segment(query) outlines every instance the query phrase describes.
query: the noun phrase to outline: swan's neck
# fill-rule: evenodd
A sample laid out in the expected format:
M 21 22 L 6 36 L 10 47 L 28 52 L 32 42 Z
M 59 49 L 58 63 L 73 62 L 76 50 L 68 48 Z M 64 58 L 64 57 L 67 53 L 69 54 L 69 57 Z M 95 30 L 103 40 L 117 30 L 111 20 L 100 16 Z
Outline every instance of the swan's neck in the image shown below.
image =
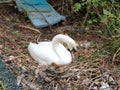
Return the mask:
M 59 47 L 60 44 L 64 45 L 62 44 L 67 44 L 68 39 L 66 38 L 68 37 L 61 35 L 57 35 L 59 36 L 55 36 L 52 40 L 52 43 L 53 47 L 56 47 L 54 48 Z
M 67 46 L 68 38 L 64 35 L 58 35 L 56 36 L 52 39 L 52 43 L 53 49 L 56 53 L 59 58 L 60 58 L 62 57 L 58 54 L 61 53 L 57 51 L 60 49 L 61 45 L 63 45 L 63 47 L 65 46 L 63 44 L 66 44 Z M 67 52 L 67 49 L 66 50 Z

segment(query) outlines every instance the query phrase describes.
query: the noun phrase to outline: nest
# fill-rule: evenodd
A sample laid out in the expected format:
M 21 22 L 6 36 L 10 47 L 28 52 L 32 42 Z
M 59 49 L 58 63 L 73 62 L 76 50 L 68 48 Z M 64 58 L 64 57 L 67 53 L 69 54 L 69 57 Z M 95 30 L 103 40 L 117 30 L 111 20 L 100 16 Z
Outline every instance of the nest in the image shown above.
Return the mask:
M 36 81 L 40 84 L 38 85 L 42 85 L 42 89 L 45 90 L 75 90 L 73 89 L 78 90 L 117 90 L 118 88 L 118 86 L 116 78 L 114 74 L 108 70 L 106 70 L 103 68 L 91 68 L 84 70 L 78 69 L 80 68 L 74 68 L 62 67 L 58 69 L 52 69 L 50 68 L 40 72 L 39 79 Z

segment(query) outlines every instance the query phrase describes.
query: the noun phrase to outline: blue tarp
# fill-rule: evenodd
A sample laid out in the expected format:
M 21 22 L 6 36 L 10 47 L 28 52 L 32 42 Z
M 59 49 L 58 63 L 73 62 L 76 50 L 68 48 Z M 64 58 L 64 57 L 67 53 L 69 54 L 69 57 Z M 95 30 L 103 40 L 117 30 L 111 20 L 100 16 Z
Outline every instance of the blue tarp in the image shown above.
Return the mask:
M 3 90 L 21 90 L 21 88 L 17 85 L 17 81 L 11 72 L 10 72 L 6 66 L 3 62 L 1 56 L 0 58 L 0 81 L 3 81 L 4 84 L 6 89 L 2 89 Z M 1 85 L 1 84 L 0 83 L 0 85 Z M 0 89 L 0 90 L 1 90 L 1 89 Z
M 56 12 L 52 6 L 45 0 L 15 0 L 16 4 L 17 4 L 18 10 L 22 12 L 22 11 L 26 11 L 28 16 L 32 23 L 36 28 L 41 28 L 49 26 L 47 25 L 52 25 L 57 23 L 61 21 L 61 20 L 65 20 L 65 17 L 61 15 L 57 12 Z

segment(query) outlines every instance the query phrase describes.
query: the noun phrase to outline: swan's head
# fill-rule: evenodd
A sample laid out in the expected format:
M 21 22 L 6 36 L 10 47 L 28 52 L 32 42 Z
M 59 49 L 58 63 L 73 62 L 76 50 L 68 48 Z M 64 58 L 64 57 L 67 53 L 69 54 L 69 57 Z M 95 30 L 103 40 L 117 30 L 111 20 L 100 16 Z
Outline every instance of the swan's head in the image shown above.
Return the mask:
M 78 46 L 76 42 L 70 37 L 66 35 L 60 34 L 56 35 L 52 40 L 53 44 L 56 45 L 60 43 L 62 44 L 66 44 L 66 47 L 69 49 L 67 50 L 74 51 L 72 50 L 76 51 L 77 50 L 77 46 Z
M 71 38 L 67 41 L 67 47 L 70 52 L 76 52 L 77 50 L 77 46 L 78 46 L 76 42 Z

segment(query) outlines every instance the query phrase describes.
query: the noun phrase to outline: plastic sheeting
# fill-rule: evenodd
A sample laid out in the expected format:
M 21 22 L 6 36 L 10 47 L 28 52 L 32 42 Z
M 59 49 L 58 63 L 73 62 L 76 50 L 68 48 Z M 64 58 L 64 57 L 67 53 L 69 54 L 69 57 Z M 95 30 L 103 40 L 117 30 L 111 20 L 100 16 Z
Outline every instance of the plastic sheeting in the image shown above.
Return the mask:
M 61 20 L 65 20 L 65 17 L 61 15 L 57 12 L 56 12 L 52 6 L 45 0 L 15 0 L 16 4 L 17 4 L 18 10 L 22 12 L 22 11 L 26 11 L 29 18 L 32 23 L 36 28 L 40 28 L 47 27 L 47 26 L 55 24 L 61 21 Z

